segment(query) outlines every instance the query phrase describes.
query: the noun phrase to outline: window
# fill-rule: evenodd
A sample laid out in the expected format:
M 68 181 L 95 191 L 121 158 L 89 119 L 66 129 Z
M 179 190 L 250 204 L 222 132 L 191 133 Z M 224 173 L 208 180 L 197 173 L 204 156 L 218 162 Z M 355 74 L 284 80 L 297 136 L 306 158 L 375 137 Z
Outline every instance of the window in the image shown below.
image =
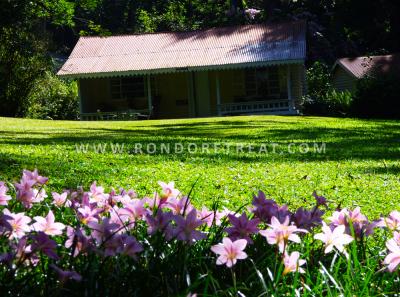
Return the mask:
M 133 77 L 128 77 L 111 79 L 110 84 L 111 82 L 111 98 L 115 100 L 121 100 L 132 99 L 140 97 L 145 97 L 145 93 L 144 78 L 141 76 L 137 76 Z
M 246 70 L 245 75 L 245 80 L 246 96 L 258 98 L 263 99 L 279 99 L 283 98 L 287 96 L 286 83 L 286 78 L 280 74 L 279 68 L 276 66 L 271 67 L 266 67 Z

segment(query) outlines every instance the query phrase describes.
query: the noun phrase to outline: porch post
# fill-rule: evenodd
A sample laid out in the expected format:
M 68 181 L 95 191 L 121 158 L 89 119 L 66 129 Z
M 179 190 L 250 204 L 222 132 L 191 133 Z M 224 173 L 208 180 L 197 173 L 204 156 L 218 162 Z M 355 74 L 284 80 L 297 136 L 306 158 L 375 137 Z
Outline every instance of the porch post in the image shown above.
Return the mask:
M 147 74 L 147 92 L 148 102 L 149 116 L 150 118 L 152 111 L 152 100 L 151 83 L 151 79 L 150 74 Z
M 79 116 L 80 120 L 83 120 L 82 117 L 83 110 L 82 101 L 81 88 L 80 79 L 78 79 L 77 82 L 78 91 L 79 107 Z
M 221 103 L 220 86 L 220 82 L 219 73 L 217 70 L 216 75 L 216 91 L 217 107 L 217 113 L 219 117 L 221 114 Z
M 289 105 L 292 109 L 295 109 L 294 103 L 292 99 L 292 91 L 291 78 L 291 74 L 290 65 L 291 64 L 287 65 L 287 89 Z

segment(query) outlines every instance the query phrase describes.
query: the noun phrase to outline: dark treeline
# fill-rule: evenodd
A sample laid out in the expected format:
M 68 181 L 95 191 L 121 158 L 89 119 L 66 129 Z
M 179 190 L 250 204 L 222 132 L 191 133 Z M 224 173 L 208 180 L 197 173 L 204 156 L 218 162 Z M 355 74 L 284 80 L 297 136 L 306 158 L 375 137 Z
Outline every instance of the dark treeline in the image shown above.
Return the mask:
M 59 61 L 69 54 L 80 35 L 103 35 L 167 31 L 182 31 L 241 24 L 275 22 L 303 19 L 308 21 L 308 50 L 309 64 L 319 59 L 330 65 L 337 57 L 373 54 L 382 54 L 400 51 L 400 1 L 386 0 L 251 0 L 170 0 L 166 1 L 146 0 L 1 0 L 0 4 L 0 115 L 13 116 L 23 116 L 39 108 L 32 106 L 37 103 L 37 98 L 50 98 L 52 105 L 60 95 L 68 98 L 74 96 L 74 87 L 71 82 L 59 81 L 53 75 Z M 46 85 L 46 88 L 39 88 L 37 84 Z M 61 103 L 57 108 L 61 110 L 63 107 Z

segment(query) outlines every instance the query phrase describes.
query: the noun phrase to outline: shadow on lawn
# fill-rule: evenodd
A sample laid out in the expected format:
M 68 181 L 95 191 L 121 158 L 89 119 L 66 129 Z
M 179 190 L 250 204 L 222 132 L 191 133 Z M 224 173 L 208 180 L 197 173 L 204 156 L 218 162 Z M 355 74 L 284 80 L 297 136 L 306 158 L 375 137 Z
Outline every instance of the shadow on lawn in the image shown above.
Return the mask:
M 0 131 L 1 139 L 0 144 L 21 145 L 59 145 L 60 149 L 75 150 L 75 144 L 123 143 L 130 147 L 139 142 L 145 146 L 150 143 L 154 143 L 158 148 L 163 143 L 181 143 L 185 144 L 194 143 L 200 147 L 203 142 L 212 143 L 249 144 L 254 145 L 254 151 L 260 151 L 261 144 L 266 144 L 269 152 L 271 148 L 271 143 L 277 143 L 279 151 L 283 151 L 282 155 L 267 153 L 255 154 L 232 153 L 202 154 L 185 154 L 181 156 L 166 156 L 166 158 L 206 158 L 210 160 L 219 160 L 247 162 L 254 162 L 274 160 L 280 158 L 284 161 L 342 160 L 346 159 L 365 160 L 400 160 L 400 123 L 395 122 L 375 121 L 370 125 L 365 121 L 366 127 L 356 129 L 352 126 L 348 127 L 326 127 L 318 126 L 312 127 L 309 120 L 300 118 L 299 122 L 289 122 L 273 120 L 241 121 L 204 121 L 188 123 L 140 125 L 133 125 L 129 128 L 97 127 L 93 128 L 77 127 L 66 128 L 61 132 L 47 131 L 49 132 L 26 131 L 22 133 L 6 131 Z M 289 154 L 288 145 L 293 142 L 298 144 L 307 142 L 313 150 L 313 143 L 326 143 L 326 154 L 311 153 L 303 154 L 299 153 Z M 2 161 L 7 161 L 3 154 Z M 293 148 L 298 149 L 297 144 Z M 160 154 L 156 152 L 156 156 Z

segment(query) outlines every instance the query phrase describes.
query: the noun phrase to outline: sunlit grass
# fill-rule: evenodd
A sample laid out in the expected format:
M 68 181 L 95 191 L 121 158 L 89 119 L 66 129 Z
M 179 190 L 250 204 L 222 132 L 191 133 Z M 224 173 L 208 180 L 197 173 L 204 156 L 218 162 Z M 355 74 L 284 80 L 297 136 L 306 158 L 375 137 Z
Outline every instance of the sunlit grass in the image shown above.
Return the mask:
M 88 186 L 94 180 L 105 186 L 133 187 L 141 195 L 151 194 L 159 180 L 173 181 L 186 193 L 196 181 L 193 197 L 195 204 L 211 204 L 215 199 L 228 206 L 236 207 L 249 202 L 253 193 L 261 189 L 281 203 L 288 203 L 293 207 L 301 206 L 305 200 L 312 200 L 311 193 L 316 190 L 335 203 L 350 207 L 361 206 L 366 214 L 376 216 L 398 207 L 400 184 L 399 178 L 400 136 L 400 123 L 395 121 L 346 119 L 309 117 L 253 116 L 249 117 L 214 118 L 183 120 L 120 122 L 88 122 L 46 121 L 0 118 L 0 180 L 17 180 L 23 168 L 38 168 L 43 175 L 50 177 L 52 189 L 74 188 L 78 185 Z M 145 148 L 147 144 L 153 143 L 159 148 L 162 143 L 169 143 L 172 148 L 175 143 L 181 143 L 186 146 L 194 142 L 200 149 L 203 142 L 211 144 L 221 142 L 221 148 L 216 151 L 189 153 L 186 148 L 182 154 L 171 153 L 135 154 L 135 145 L 140 144 Z M 314 153 L 312 149 L 306 155 L 300 152 L 299 144 L 306 143 L 312 148 L 314 142 L 327 144 L 325 154 Z M 90 145 L 88 153 L 76 152 L 76 145 L 84 144 L 97 145 L 105 143 L 107 147 L 105 153 L 95 153 Z M 236 152 L 237 144 L 254 146 L 256 152 Z M 112 154 L 111 143 L 124 144 L 124 153 Z M 268 152 L 256 153 L 263 144 L 268 148 Z M 291 148 L 296 151 L 293 155 L 288 150 L 289 143 L 297 143 Z M 276 153 L 272 152 L 272 143 L 277 144 Z

